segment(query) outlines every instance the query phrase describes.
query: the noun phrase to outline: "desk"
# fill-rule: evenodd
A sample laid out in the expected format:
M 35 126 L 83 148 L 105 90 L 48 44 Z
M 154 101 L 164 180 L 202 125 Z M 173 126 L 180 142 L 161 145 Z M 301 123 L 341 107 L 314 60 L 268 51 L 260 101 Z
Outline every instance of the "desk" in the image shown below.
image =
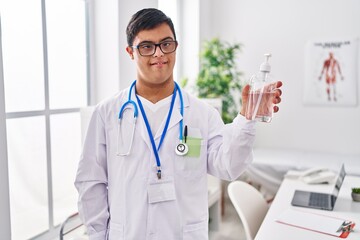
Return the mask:
M 265 191 L 271 195 L 275 195 L 280 186 L 284 176 L 288 170 L 293 170 L 302 171 L 316 166 L 325 167 L 331 170 L 338 171 L 339 166 L 344 163 L 347 174 L 352 175 L 360 176 L 360 155 L 335 154 L 331 153 L 300 150 L 293 150 L 277 148 L 254 148 L 254 162 L 248 167 L 247 172 L 249 174 L 251 181 L 260 184 Z
M 297 189 L 311 191 L 331 193 L 334 185 L 308 185 L 298 180 L 284 179 L 274 200 L 257 234 L 255 240 L 288 240 L 290 239 L 295 240 L 299 239 L 300 240 L 308 239 L 315 240 L 333 240 L 338 238 L 294 227 L 289 226 L 275 222 L 278 216 L 289 208 L 298 209 L 302 209 L 310 212 L 319 213 L 330 216 L 335 216 L 355 221 L 356 225 L 354 231 L 350 233 L 347 239 L 360 239 L 360 202 L 354 202 L 351 198 L 351 188 L 360 185 L 360 177 L 347 175 L 344 180 L 343 184 L 339 193 L 338 198 L 333 211 L 326 211 L 307 208 L 294 207 L 290 205 L 295 190 Z

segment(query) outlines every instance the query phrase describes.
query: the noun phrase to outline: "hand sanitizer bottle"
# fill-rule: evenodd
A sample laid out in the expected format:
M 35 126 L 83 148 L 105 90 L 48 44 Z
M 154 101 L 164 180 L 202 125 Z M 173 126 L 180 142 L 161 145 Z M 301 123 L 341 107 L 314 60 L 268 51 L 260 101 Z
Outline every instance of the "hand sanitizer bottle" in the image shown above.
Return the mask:
M 271 54 L 264 54 L 265 58 L 265 62 L 261 64 L 259 72 L 250 78 L 250 89 L 248 103 L 246 111 L 246 119 L 256 120 L 262 122 L 270 122 L 272 119 L 274 106 L 273 101 L 275 86 L 275 82 L 269 73 L 271 72 L 271 67 L 269 63 L 269 59 L 271 56 Z

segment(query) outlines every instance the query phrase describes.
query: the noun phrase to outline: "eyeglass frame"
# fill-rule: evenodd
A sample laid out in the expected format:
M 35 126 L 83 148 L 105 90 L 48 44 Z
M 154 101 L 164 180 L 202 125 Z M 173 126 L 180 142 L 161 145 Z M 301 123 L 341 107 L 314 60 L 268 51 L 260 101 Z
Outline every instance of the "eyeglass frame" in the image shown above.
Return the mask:
M 130 46 L 133 48 L 137 49 L 140 55 L 143 56 L 151 56 L 155 54 L 158 46 L 163 54 L 168 54 L 172 53 L 176 51 L 178 46 L 178 41 L 176 40 L 167 40 L 162 42 L 156 44 L 156 43 L 151 42 L 147 43 L 139 43 L 141 44 Z M 140 45 L 141 46 L 143 45 L 150 45 L 155 46 L 154 51 L 152 54 L 147 55 L 143 55 L 139 49 Z M 175 47 L 173 51 L 169 52 L 164 52 L 162 48 L 161 47 L 162 43 L 163 44 L 165 43 L 175 43 Z

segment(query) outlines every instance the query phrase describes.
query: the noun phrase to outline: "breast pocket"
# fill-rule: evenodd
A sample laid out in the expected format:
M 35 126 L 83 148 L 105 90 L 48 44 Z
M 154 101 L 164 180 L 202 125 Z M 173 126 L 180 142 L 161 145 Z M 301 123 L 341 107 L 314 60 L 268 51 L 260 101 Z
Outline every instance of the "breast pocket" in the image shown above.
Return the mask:
M 187 154 L 183 156 L 175 155 L 175 169 L 176 173 L 187 179 L 193 179 L 198 177 L 206 173 L 206 141 L 202 139 L 202 137 L 199 129 L 193 128 L 188 128 L 189 135 L 187 138 L 186 143 L 189 149 Z

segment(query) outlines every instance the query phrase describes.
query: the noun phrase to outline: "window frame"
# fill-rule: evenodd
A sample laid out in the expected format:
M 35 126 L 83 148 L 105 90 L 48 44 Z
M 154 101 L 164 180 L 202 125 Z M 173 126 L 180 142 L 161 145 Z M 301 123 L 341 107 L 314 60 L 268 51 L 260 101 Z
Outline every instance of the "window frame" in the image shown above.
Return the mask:
M 11 224 L 10 213 L 9 184 L 8 171 L 7 148 L 6 126 L 5 103 L 4 86 L 3 73 L 2 50 L 2 40 L 1 15 L 0 18 L 0 188 L 2 197 L 0 199 L 0 231 L 2 235 L 5 239 L 11 239 Z
M 44 76 L 45 106 L 44 110 L 27 111 L 9 112 L 5 112 L 5 92 L 4 83 L 2 54 L 1 17 L 0 18 L 0 132 L 5 134 L 0 135 L 0 147 L 1 151 L 0 158 L 0 188 L 3 196 L 0 202 L 0 212 L 2 213 L 0 217 L 0 231 L 5 239 L 11 239 L 11 225 L 10 204 L 9 179 L 7 147 L 6 120 L 9 119 L 15 119 L 27 117 L 44 116 L 45 118 L 46 144 L 47 183 L 48 205 L 48 216 L 49 220 L 48 225 L 48 230 L 30 238 L 33 240 L 43 240 L 54 239 L 59 236 L 60 225 L 54 226 L 54 219 L 53 189 L 52 180 L 52 170 L 50 117 L 55 114 L 80 113 L 80 107 L 74 108 L 50 109 L 49 81 L 48 64 L 47 34 L 46 15 L 46 0 L 41 0 L 41 9 L 43 52 Z M 86 92 L 87 96 L 86 103 L 87 107 L 91 102 L 90 61 L 89 17 L 89 5 L 88 1 L 84 1 L 85 21 L 85 39 L 86 55 L 86 83 L 87 81 Z

